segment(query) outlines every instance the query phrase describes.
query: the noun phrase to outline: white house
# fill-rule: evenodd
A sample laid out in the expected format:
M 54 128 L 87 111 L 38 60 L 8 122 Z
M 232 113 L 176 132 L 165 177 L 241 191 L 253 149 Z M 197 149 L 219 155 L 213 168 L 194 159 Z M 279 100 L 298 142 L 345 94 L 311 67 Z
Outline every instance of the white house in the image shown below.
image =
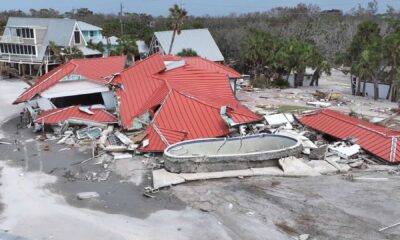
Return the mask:
M 39 66 L 45 66 L 45 72 L 49 71 L 47 66 L 60 64 L 55 57 L 51 55 L 51 51 L 48 51 L 48 46 L 50 42 L 54 42 L 58 47 L 76 47 L 82 51 L 87 56 L 96 55 L 100 52 L 89 51 L 86 47 L 87 43 L 83 35 L 77 20 L 72 19 L 50 18 L 37 18 L 15 17 L 9 17 L 8 21 L 0 41 L 0 62 L 5 62 L 19 67 L 24 64 L 29 66 L 30 74 L 32 73 L 32 66 L 39 68 Z
M 191 49 L 195 51 L 199 56 L 215 62 L 223 62 L 224 58 L 221 52 L 211 34 L 208 29 L 194 29 L 182 30 L 180 34 L 176 34 L 171 53 L 172 55 L 176 55 L 184 49 Z M 173 33 L 173 31 L 163 31 L 159 32 L 155 32 L 153 36 L 152 41 L 150 45 L 150 54 L 154 53 L 159 52 L 164 55 L 168 54 Z

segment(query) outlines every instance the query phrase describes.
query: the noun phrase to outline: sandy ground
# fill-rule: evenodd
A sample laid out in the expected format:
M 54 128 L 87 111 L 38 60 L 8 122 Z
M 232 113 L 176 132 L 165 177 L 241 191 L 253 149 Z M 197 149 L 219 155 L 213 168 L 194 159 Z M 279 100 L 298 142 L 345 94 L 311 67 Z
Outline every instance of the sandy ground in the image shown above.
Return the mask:
M 23 106 L 22 105 L 18 106 L 12 105 L 12 103 L 19 94 L 21 94 L 25 89 L 25 88 L 29 86 L 24 82 L 17 79 L 1 79 L 1 76 L 0 79 L 0 85 L 1 89 L 0 100 L 0 125 L 9 118 L 13 116 L 14 116 L 20 112 Z M 0 139 L 2 136 L 1 130 L 0 129 Z
M 46 189 L 47 185 L 56 182 L 56 177 L 38 172 L 25 172 L 21 169 L 2 164 L 2 186 L 0 191 L 5 208 L 2 216 L 1 228 L 13 234 L 32 239 L 136 239 L 163 239 L 166 235 L 170 239 L 229 239 L 222 226 L 211 216 L 202 212 L 190 209 L 179 211 L 162 210 L 152 214 L 146 219 L 134 218 L 117 214 L 111 214 L 80 208 L 73 207 L 67 204 L 62 196 L 53 193 Z M 203 228 L 207 228 L 208 232 L 204 232 Z
M 1 112 L 2 128 L 8 141 L 19 143 L 11 145 L 0 145 L 1 184 L 0 189 L 0 239 L 41 239 L 233 239 L 296 239 L 301 234 L 310 234 L 310 239 L 400 239 L 400 228 L 393 228 L 381 233 L 377 229 L 400 221 L 400 208 L 396 206 L 400 199 L 399 176 L 383 173 L 352 173 L 357 175 L 389 178 L 386 182 L 348 182 L 341 175 L 303 178 L 290 178 L 262 177 L 195 182 L 161 190 L 154 198 L 146 198 L 142 195 L 144 187 L 150 184 L 150 171 L 141 163 L 146 159 L 142 156 L 138 156 L 131 160 L 118 161 L 111 167 L 112 173 L 107 181 L 101 182 L 83 180 L 78 177 L 72 180 L 66 178 L 67 173 L 81 176 L 88 172 L 102 171 L 101 167 L 94 162 L 81 166 L 70 165 L 90 157 L 91 152 L 86 147 L 77 148 L 60 152 L 65 146 L 56 145 L 54 141 L 43 142 L 33 141 L 34 136 L 28 128 L 16 132 L 17 117 L 19 107 L 7 105 L 25 88 L 22 82 L 0 81 L 0 106 L 6 110 Z M 100 198 L 86 201 L 77 200 L 75 194 L 82 191 L 98 191 Z M 246 97 L 265 100 L 247 93 L 240 93 L 242 98 Z M 257 94 L 273 94 L 273 90 L 267 90 Z M 50 146 L 50 151 L 42 151 L 45 144 Z M 330 88 L 330 83 L 321 87 Z M 303 89 L 310 92 L 316 89 Z M 294 100 L 285 100 L 288 104 Z
M 317 89 L 325 92 L 336 93 L 340 93 L 341 97 L 338 102 L 332 101 L 332 106 L 328 108 L 342 112 L 349 113 L 352 111 L 361 115 L 367 118 L 378 117 L 389 117 L 392 113 L 388 110 L 391 108 L 397 108 L 397 103 L 393 103 L 389 101 L 380 99 L 376 101 L 369 97 L 351 96 L 351 89 L 349 77 L 338 70 L 333 70 L 331 76 L 324 76 L 320 79 L 320 83 L 318 87 L 312 87 L 306 86 L 297 88 L 277 89 L 264 89 L 253 92 L 248 92 L 238 91 L 238 98 L 242 103 L 246 105 L 251 109 L 256 110 L 258 106 L 276 106 L 289 105 L 309 108 L 314 109 L 315 107 L 306 104 L 309 101 L 316 101 L 313 95 Z
M 29 129 L 22 130 L 17 135 L 14 130 L 17 118 L 3 125 L 6 141 L 18 139 L 19 145 L 0 145 L 1 183 L 0 191 L 2 211 L 0 219 L 0 239 L 20 239 L 18 235 L 30 239 L 156 239 L 230 239 L 223 226 L 219 224 L 216 218 L 197 210 L 184 207 L 183 210 L 155 210 L 149 205 L 161 205 L 146 199 L 142 196 L 143 188 L 134 192 L 129 191 L 130 185 L 124 190 L 125 194 L 134 195 L 148 202 L 148 206 L 136 205 L 133 200 L 128 208 L 137 208 L 139 217 L 124 215 L 123 206 L 111 214 L 106 212 L 109 208 L 98 211 L 86 209 L 83 207 L 98 206 L 104 206 L 103 198 L 76 203 L 80 207 L 71 205 L 77 201 L 74 195 L 80 190 L 79 185 L 86 185 L 92 183 L 78 182 L 71 183 L 46 172 L 55 172 L 56 166 L 65 168 L 63 159 L 57 149 L 47 155 L 41 151 L 42 145 L 33 140 Z M 0 80 L 0 88 L 1 123 L 16 116 L 22 107 L 9 105 L 24 89 L 25 84 L 18 81 L 8 81 Z M 81 149 L 76 149 L 72 157 L 65 159 L 69 164 L 87 158 L 90 154 Z M 111 197 L 123 198 L 123 194 L 116 193 L 109 189 L 116 188 L 122 178 L 108 181 L 115 186 L 108 186 L 108 191 Z M 130 173 L 128 180 L 132 178 L 134 187 L 142 182 L 134 178 L 134 174 Z M 125 171 L 126 178 L 127 163 L 122 162 L 123 167 L 116 167 Z M 107 188 L 107 186 L 99 184 L 98 188 Z M 73 184 L 79 188 L 67 188 Z M 163 198 L 156 201 L 163 202 Z M 137 211 L 132 211 L 133 216 Z

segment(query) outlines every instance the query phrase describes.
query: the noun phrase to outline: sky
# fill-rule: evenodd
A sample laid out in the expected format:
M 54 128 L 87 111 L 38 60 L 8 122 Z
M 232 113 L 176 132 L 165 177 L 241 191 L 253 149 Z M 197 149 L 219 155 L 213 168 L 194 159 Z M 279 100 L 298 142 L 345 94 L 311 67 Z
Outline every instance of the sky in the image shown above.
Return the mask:
M 233 13 L 242 13 L 262 11 L 267 11 L 272 8 L 282 6 L 294 6 L 301 2 L 319 5 L 323 10 L 330 9 L 340 9 L 344 11 L 348 11 L 359 4 L 366 6 L 370 0 L 306 0 L 302 1 L 296 0 L 0 0 L 0 10 L 13 10 L 20 9 L 26 11 L 32 8 L 38 9 L 41 8 L 52 8 L 62 12 L 68 11 L 72 9 L 85 7 L 95 12 L 108 13 L 118 13 L 121 1 L 125 12 L 147 13 L 153 15 L 168 15 L 168 8 L 176 3 L 181 4 L 188 10 L 189 14 L 198 16 L 205 15 L 227 15 Z M 400 0 L 378 0 L 379 6 L 379 12 L 384 12 L 388 4 L 400 10 Z

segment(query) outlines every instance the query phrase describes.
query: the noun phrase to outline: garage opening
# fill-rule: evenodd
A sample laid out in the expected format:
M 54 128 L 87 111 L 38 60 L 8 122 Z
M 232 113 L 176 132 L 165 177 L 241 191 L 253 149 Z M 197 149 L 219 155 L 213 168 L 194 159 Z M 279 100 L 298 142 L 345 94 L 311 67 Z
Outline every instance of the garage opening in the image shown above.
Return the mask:
M 92 94 L 88 94 L 72 96 L 55 98 L 51 99 L 51 100 L 56 107 L 59 108 L 67 107 L 75 105 L 91 105 L 100 104 L 104 105 L 104 102 L 101 93 L 94 93 Z

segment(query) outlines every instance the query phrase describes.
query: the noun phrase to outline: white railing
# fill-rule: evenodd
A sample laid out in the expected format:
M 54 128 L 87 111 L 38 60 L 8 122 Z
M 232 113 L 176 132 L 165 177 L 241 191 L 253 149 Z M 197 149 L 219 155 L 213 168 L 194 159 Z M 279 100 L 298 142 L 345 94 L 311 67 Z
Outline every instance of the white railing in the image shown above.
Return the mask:
M 0 42 L 7 43 L 23 43 L 23 42 L 22 38 L 17 36 L 5 35 L 6 36 L 1 36 Z

